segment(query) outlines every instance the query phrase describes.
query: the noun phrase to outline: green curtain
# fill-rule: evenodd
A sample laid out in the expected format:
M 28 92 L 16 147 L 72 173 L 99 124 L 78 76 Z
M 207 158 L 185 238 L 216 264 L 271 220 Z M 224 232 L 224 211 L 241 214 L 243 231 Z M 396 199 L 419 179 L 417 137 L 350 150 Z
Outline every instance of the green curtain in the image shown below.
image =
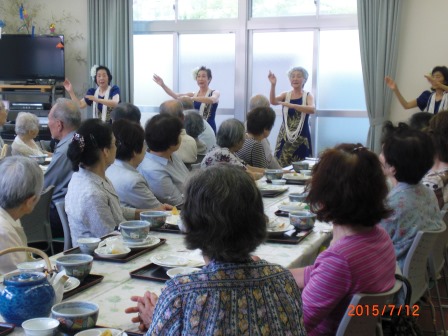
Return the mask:
M 96 65 L 106 65 L 110 70 L 113 77 L 112 84 L 118 85 L 120 89 L 120 97 L 122 102 L 132 102 L 133 92 L 133 88 L 132 53 L 133 49 L 132 26 L 133 19 L 132 14 L 132 0 L 89 0 L 89 56 L 90 66 Z
M 392 96 L 392 92 L 385 83 L 384 77 L 388 75 L 395 78 L 397 65 L 398 43 L 400 16 L 402 0 L 357 0 L 358 22 L 362 67 L 367 109 L 370 124 L 367 145 L 377 153 L 381 151 L 381 144 L 380 142 L 383 122 L 390 118 L 390 107 Z

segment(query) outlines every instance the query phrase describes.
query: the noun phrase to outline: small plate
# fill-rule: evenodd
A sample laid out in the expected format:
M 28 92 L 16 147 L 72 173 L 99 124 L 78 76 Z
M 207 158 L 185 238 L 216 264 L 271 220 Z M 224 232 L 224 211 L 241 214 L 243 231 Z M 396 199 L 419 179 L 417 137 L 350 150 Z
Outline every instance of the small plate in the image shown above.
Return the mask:
M 289 189 L 289 187 L 281 185 L 271 185 L 268 184 L 264 185 L 260 185 L 258 186 L 259 190 L 264 191 L 285 191 Z
M 104 331 L 108 330 L 111 332 L 112 336 L 119 336 L 117 335 L 123 336 L 127 336 L 127 333 L 123 332 L 122 334 L 122 330 L 110 328 L 92 328 L 94 329 L 90 329 L 79 332 L 74 335 L 77 336 L 101 336 L 101 335 Z
M 64 287 L 64 293 L 72 290 L 76 288 L 80 285 L 80 280 L 74 277 L 69 277 L 69 279 L 65 282 Z
M 131 250 L 128 246 L 124 248 L 126 252 L 115 254 L 107 253 L 108 249 L 108 247 L 106 246 L 101 246 L 103 247 L 99 247 L 93 251 L 100 257 L 103 258 L 119 259 L 124 258 L 128 255 Z
M 155 264 L 164 267 L 169 267 L 173 268 L 176 267 L 185 266 L 189 264 L 189 260 L 187 258 L 181 257 L 175 255 L 167 254 L 159 254 L 151 257 L 151 261 Z
M 145 241 L 141 243 L 137 243 L 124 241 L 124 244 L 128 247 L 132 249 L 138 249 L 147 248 L 156 245 L 160 242 L 160 239 L 156 237 L 152 236 L 149 236 Z
M 291 202 L 285 201 L 281 203 L 280 204 L 278 208 L 283 211 L 289 211 L 287 212 L 296 211 L 302 211 L 307 205 L 306 203 L 300 202 Z
M 171 215 L 166 218 L 166 224 L 174 225 L 178 226 L 178 222 L 180 219 L 180 215 Z
M 268 234 L 273 235 L 279 235 L 289 231 L 294 230 L 294 226 L 292 225 L 287 225 L 286 227 L 282 228 L 267 228 L 267 230 Z
M 187 275 L 194 272 L 202 270 L 200 268 L 190 267 L 176 267 L 170 269 L 166 272 L 169 277 L 172 278 L 178 275 Z
M 293 180 L 302 181 L 306 181 L 312 178 L 310 177 L 312 176 L 307 176 L 302 174 L 296 173 L 286 173 L 288 174 L 284 174 L 283 177 L 286 180 Z

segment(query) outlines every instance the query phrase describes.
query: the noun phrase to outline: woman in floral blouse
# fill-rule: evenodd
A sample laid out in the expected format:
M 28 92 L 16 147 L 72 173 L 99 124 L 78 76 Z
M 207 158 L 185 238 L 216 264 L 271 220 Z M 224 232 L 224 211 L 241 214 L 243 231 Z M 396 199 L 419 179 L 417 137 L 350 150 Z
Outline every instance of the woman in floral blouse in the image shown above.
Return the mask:
M 393 126 L 389 121 L 384 127 L 383 148 L 379 158 L 383 166 L 383 171 L 392 187 L 387 198 L 388 205 L 393 211 L 392 215 L 382 221 L 381 224 L 393 241 L 398 264 L 402 268 L 409 249 L 418 231 L 432 231 L 441 229 L 444 224 L 435 194 L 421 183 L 423 176 L 432 167 L 435 153 L 431 139 L 428 135 L 420 131 L 412 130 L 405 124 L 400 123 L 398 127 Z
M 216 139 L 217 145 L 211 148 L 204 158 L 201 164 L 201 168 L 205 168 L 221 164 L 227 164 L 236 166 L 248 172 L 254 179 L 258 179 L 262 177 L 265 170 L 261 168 L 253 167 L 249 165 L 237 156 L 236 152 L 243 148 L 245 137 L 245 128 L 243 123 L 236 119 L 228 119 L 222 123 L 218 131 Z
M 192 177 L 186 189 L 186 199 L 182 213 L 182 218 L 187 230 L 186 244 L 189 249 L 201 249 L 206 265 L 202 270 L 186 275 L 180 275 L 167 282 L 159 299 L 154 293 L 145 293 L 145 297 L 132 297 L 133 301 L 138 302 L 138 306 L 126 309 L 127 313 L 139 313 L 138 317 L 133 318 L 133 322 L 139 322 L 142 330 L 149 328 L 147 335 L 306 335 L 303 324 L 301 296 L 300 291 L 289 271 L 282 267 L 262 260 L 254 261 L 249 255 L 264 241 L 266 234 L 266 222 L 261 195 L 252 179 L 240 169 L 227 165 L 219 165 L 205 170 Z

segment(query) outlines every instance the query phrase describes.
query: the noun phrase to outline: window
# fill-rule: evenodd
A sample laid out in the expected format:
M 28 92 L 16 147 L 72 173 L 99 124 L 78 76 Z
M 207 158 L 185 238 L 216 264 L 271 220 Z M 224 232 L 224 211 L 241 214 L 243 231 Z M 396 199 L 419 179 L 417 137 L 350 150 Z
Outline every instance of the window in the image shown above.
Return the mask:
M 210 87 L 221 92 L 216 121 L 218 128 L 221 120 L 232 117 L 244 120 L 250 97 L 255 94 L 269 95 L 270 85 L 267 78 L 270 69 L 277 75 L 277 94 L 291 89 L 286 73 L 292 66 L 302 66 L 308 70 L 309 77 L 304 89 L 314 94 L 317 113 L 310 118 L 314 155 L 323 148 L 334 145 L 342 141 L 358 141 L 367 134 L 368 124 L 363 86 L 356 12 L 357 0 L 153 0 L 134 0 L 134 103 L 142 107 L 142 112 L 156 112 L 160 103 L 169 98 L 162 89 L 151 81 L 154 71 L 164 79 L 166 84 L 177 92 L 193 92 L 198 88 L 192 77 L 193 68 L 203 65 L 212 70 L 213 77 Z M 280 124 L 280 109 L 276 106 L 277 120 L 269 140 L 274 147 Z M 354 125 L 358 132 L 351 132 L 347 125 Z

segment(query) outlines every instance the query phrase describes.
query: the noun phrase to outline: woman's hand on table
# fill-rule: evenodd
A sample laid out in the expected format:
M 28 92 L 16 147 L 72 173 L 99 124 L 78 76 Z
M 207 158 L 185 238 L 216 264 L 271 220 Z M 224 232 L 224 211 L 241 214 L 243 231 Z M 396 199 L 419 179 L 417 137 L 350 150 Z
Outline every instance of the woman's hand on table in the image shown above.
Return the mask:
M 148 291 L 144 293 L 143 297 L 137 296 L 132 296 L 130 301 L 136 302 L 137 306 L 125 309 L 125 313 L 129 314 L 138 313 L 138 316 L 131 319 L 132 323 L 139 323 L 139 329 L 142 331 L 146 331 L 149 327 L 152 322 L 153 313 L 158 300 L 158 296 L 154 293 Z

